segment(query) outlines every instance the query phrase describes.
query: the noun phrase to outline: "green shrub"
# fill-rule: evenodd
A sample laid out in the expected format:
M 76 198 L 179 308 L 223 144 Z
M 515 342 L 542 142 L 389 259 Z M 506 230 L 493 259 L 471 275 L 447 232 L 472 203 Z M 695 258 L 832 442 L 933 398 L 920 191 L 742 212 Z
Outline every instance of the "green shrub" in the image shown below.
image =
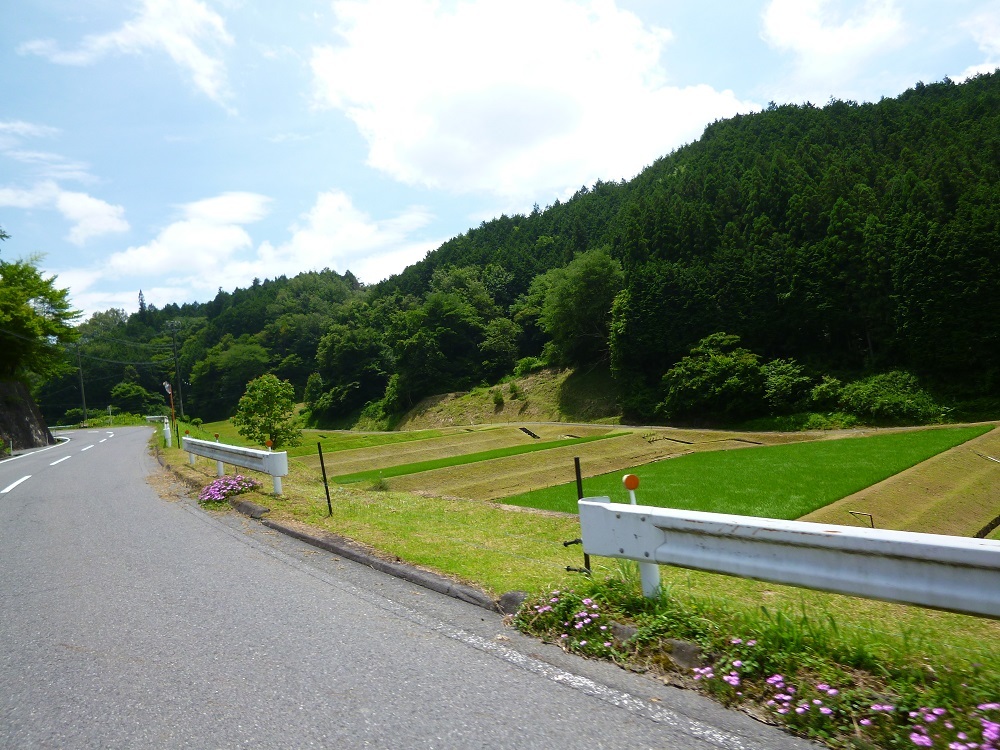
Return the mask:
M 842 408 L 862 418 L 897 423 L 927 423 L 940 418 L 942 409 L 927 392 L 920 388 L 917 378 L 907 371 L 897 370 L 871 376 L 844 386 L 841 391 L 840 402 Z
M 758 355 L 738 346 L 740 340 L 738 336 L 721 333 L 716 333 L 700 341 L 691 351 L 663 376 L 662 383 L 665 396 L 657 409 L 667 418 L 705 417 L 732 420 L 758 415 L 764 411 L 765 377 Z
M 839 405 L 841 393 L 843 386 L 840 380 L 828 375 L 823 375 L 820 382 L 813 387 L 810 396 L 811 405 L 815 408 L 821 410 L 833 409 Z
M 62 420 L 67 424 L 79 424 L 86 421 L 86 418 L 82 408 L 73 408 L 66 411 Z
M 303 399 L 306 405 L 311 409 L 314 407 L 323 394 L 323 380 L 319 373 L 314 372 L 308 377 L 304 392 Z
M 764 398 L 774 413 L 787 413 L 791 412 L 804 403 L 810 393 L 811 378 L 805 374 L 804 368 L 793 359 L 776 359 L 765 364 L 761 367 L 764 377 Z
M 530 373 L 541 369 L 545 367 L 546 363 L 544 359 L 537 357 L 526 357 L 519 360 L 514 367 L 514 374 L 520 378 Z

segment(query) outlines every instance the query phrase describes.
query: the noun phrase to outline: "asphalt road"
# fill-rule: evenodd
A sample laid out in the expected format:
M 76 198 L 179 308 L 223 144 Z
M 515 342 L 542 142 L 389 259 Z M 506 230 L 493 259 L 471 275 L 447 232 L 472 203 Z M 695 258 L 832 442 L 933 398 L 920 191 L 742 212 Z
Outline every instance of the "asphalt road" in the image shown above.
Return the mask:
M 146 479 L 162 472 L 146 448 L 150 428 L 70 432 L 70 442 L 0 463 L 0 748 L 574 748 L 785 749 L 813 747 L 698 696 L 607 665 L 576 658 L 505 628 L 500 616 L 319 551 L 237 515 L 209 515 L 187 497 L 162 498 Z

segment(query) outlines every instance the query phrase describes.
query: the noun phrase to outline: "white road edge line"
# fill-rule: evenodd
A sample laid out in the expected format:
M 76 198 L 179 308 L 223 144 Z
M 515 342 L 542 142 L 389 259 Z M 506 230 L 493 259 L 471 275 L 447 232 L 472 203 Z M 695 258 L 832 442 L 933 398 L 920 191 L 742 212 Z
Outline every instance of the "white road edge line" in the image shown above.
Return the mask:
M 47 447 L 32 451 L 29 453 L 25 453 L 3 459 L 0 463 L 5 463 L 23 458 L 27 456 L 34 455 L 38 453 L 46 451 L 64 444 L 65 443 L 59 442 Z M 65 441 L 66 444 L 71 441 L 71 439 L 60 436 L 55 439 Z
M 6 494 L 22 483 L 26 481 L 31 478 L 31 475 L 27 475 L 12 483 L 2 490 L 0 490 L 0 494 Z
M 753 739 L 743 737 L 674 711 L 665 706 L 654 706 L 631 694 L 558 667 L 422 614 L 389 598 L 334 578 L 278 549 L 251 537 L 240 535 L 224 524 L 211 518 L 198 508 L 182 503 L 182 508 L 234 538 L 317 579 L 351 594 L 395 616 L 419 625 L 481 652 L 487 653 L 525 671 L 583 693 L 603 702 L 656 722 L 725 750 L 765 750 L 765 746 Z

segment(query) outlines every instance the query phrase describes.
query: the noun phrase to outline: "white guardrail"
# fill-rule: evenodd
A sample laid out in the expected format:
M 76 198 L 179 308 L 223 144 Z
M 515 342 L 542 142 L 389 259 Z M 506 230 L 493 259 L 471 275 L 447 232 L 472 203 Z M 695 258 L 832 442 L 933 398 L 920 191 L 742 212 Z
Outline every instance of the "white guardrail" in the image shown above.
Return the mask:
M 613 503 L 606 497 L 580 499 L 578 505 L 584 551 L 591 555 L 639 560 L 644 595 L 655 596 L 659 588 L 658 563 L 864 597 L 913 604 L 932 608 L 1000 619 L 1000 541 L 781 520 Z
M 287 452 L 276 452 L 247 448 L 191 438 L 184 436 L 182 440 L 182 448 L 189 453 L 189 461 L 193 465 L 195 455 L 209 458 L 217 461 L 217 472 L 220 477 L 225 474 L 224 463 L 258 471 L 271 475 L 275 494 L 282 494 L 281 477 L 288 475 L 288 465 Z

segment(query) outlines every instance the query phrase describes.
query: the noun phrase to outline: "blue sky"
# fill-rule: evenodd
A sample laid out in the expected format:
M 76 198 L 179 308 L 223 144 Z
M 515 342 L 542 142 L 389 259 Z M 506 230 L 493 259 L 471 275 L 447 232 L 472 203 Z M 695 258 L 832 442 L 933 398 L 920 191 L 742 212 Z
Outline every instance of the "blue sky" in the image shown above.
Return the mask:
M 447 239 L 502 213 L 524 213 L 567 197 L 584 185 L 630 178 L 655 159 L 699 137 L 706 123 L 777 102 L 825 104 L 831 97 L 867 102 L 897 95 L 919 81 L 959 80 L 1000 67 L 1000 0 L 336 0 L 134 0 L 6 0 L 0 36 L 0 225 L 12 237 L 0 246 L 0 257 L 9 260 L 43 253 L 42 266 L 87 314 L 115 307 L 135 311 L 140 288 L 151 304 L 209 300 L 221 289 L 312 269 L 350 270 L 368 284 L 398 272 Z

